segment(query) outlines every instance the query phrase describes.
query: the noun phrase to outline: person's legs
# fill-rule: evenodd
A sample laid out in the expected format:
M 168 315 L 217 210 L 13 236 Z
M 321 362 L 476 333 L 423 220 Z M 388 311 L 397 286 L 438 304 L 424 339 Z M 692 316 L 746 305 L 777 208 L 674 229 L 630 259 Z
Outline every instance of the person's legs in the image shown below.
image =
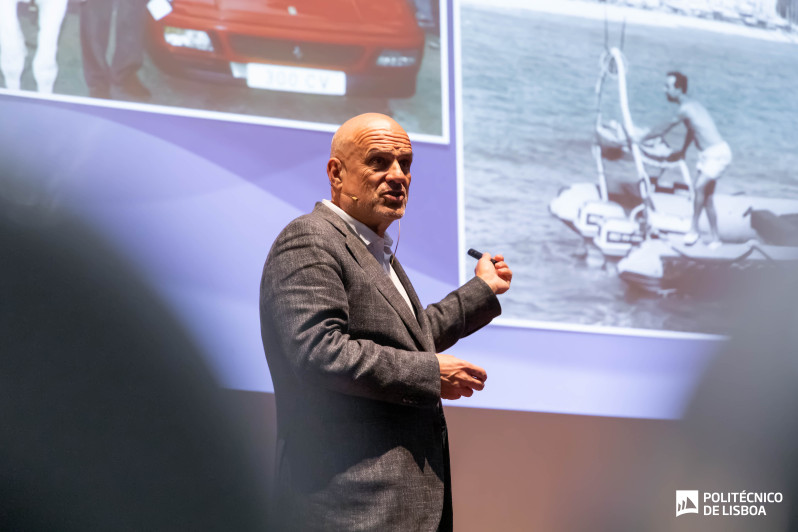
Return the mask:
M 57 58 L 58 40 L 67 5 L 67 0 L 38 0 L 39 10 L 39 29 L 37 49 L 33 64 L 33 71 L 39 93 L 52 93 L 54 84 L 58 71 Z
M 714 203 L 714 196 L 717 180 L 721 176 L 732 160 L 732 153 L 727 143 L 723 142 L 712 146 L 700 152 L 697 167 L 698 175 L 697 179 L 694 217 L 693 222 L 693 229 L 697 232 L 699 218 L 701 208 L 706 210 L 712 237 L 709 247 L 716 247 L 721 245 L 717 219 L 717 213 Z M 699 187 L 701 191 L 700 198 L 698 193 Z
M 717 220 L 717 214 L 714 203 L 714 194 L 716 183 L 716 179 L 709 179 L 704 188 L 705 198 L 704 204 L 711 231 L 712 239 L 712 243 L 720 242 Z
M 126 97 L 143 100 L 149 99 L 151 93 L 141 83 L 137 74 L 143 63 L 144 45 L 147 12 L 146 7 L 146 0 L 117 0 L 116 31 L 116 40 L 114 54 L 111 65 L 111 77 L 112 83 L 120 88 Z
M 84 75 L 91 97 L 110 98 L 110 73 L 106 58 L 109 40 L 110 26 L 114 3 L 107 0 L 86 0 L 82 4 L 80 10 L 80 33 Z
M 693 213 L 690 231 L 685 236 L 685 244 L 690 245 L 694 244 L 698 241 L 699 237 L 698 222 L 706 202 L 706 190 L 707 180 L 703 174 L 699 170 L 694 188 L 693 203 Z
M 19 90 L 22 72 L 24 68 L 27 51 L 23 34 L 17 16 L 17 0 L 0 0 L 0 65 L 5 81 L 5 87 L 11 90 Z

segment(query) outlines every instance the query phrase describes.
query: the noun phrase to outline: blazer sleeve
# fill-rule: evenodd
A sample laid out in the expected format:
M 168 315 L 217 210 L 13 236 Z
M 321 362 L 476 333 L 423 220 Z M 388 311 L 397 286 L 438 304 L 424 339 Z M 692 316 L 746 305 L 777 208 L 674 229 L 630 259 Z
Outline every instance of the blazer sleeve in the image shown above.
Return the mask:
M 276 240 L 264 267 L 260 304 L 262 327 L 272 329 L 273 355 L 282 356 L 290 369 L 303 384 L 322 387 L 340 393 L 405 405 L 435 406 L 440 398 L 440 381 L 439 366 L 434 353 L 404 350 L 382 345 L 365 338 L 353 338 L 348 334 L 349 306 L 342 264 L 337 259 L 345 249 L 340 238 L 331 238 L 329 224 L 306 218 L 299 218 L 290 224 Z
M 498 299 L 487 283 L 478 277 L 474 277 L 459 288 L 450 293 L 438 303 L 430 305 L 423 311 L 430 325 L 437 352 L 442 352 L 454 345 L 459 339 L 469 335 L 488 324 L 492 319 L 501 314 L 501 307 Z

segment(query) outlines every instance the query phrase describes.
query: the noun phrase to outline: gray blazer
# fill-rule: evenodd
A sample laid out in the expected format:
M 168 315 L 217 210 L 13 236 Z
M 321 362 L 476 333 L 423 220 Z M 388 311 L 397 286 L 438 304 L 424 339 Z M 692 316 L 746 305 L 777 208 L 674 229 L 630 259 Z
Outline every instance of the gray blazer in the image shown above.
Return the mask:
M 278 435 L 274 510 L 280 515 L 279 530 L 436 530 L 442 518 L 451 526 L 451 503 L 445 504 L 444 491 L 450 497 L 446 429 L 441 405 L 439 367 L 435 355 L 488 323 L 501 312 L 499 302 L 486 283 L 476 277 L 435 304 L 424 309 L 398 261 L 392 264 L 413 305 L 416 316 L 358 235 L 338 216 L 319 202 L 313 212 L 291 222 L 275 240 L 263 269 L 260 304 L 262 339 L 276 395 Z

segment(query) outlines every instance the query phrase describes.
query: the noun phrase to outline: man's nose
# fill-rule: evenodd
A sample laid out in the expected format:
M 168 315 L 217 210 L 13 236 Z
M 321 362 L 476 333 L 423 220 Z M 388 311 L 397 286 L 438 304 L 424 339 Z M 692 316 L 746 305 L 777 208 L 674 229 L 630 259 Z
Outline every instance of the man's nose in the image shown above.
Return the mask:
M 402 168 L 401 164 L 398 160 L 394 160 L 389 169 L 386 175 L 386 179 L 396 181 L 398 180 L 405 181 L 407 180 L 407 175 Z

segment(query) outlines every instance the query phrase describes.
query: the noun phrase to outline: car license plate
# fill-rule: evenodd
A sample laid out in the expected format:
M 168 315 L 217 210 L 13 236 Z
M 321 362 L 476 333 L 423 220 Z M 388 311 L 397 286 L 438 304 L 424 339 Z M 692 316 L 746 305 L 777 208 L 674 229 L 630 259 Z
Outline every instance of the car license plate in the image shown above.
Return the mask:
M 248 86 L 254 88 L 303 93 L 334 95 L 344 95 L 346 91 L 346 73 L 339 71 L 250 63 L 247 67 L 246 77 Z

